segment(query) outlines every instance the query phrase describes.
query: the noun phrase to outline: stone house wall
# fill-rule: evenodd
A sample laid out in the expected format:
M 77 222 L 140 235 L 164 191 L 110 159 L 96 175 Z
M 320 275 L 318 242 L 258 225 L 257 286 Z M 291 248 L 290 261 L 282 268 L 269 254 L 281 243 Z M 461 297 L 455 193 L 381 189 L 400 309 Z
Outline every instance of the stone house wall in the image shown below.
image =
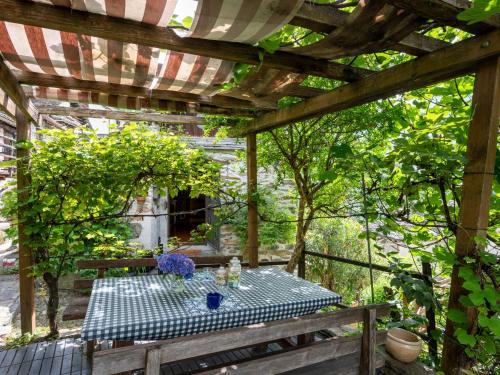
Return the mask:
M 144 203 L 135 201 L 131 209 L 130 214 L 159 214 L 165 216 L 151 217 L 136 217 L 130 222 L 136 236 L 131 242 L 147 249 L 157 248 L 158 244 L 158 237 L 164 246 L 168 240 L 168 215 L 168 200 L 167 196 L 161 197 L 157 189 L 152 187 Z M 213 159 L 221 164 L 220 178 L 226 181 L 231 181 L 241 186 L 242 191 L 246 191 L 246 166 L 244 160 L 239 159 L 238 152 L 245 151 L 245 143 L 234 139 L 224 139 L 216 142 L 214 138 L 206 137 L 189 137 L 184 140 L 196 147 L 202 147 Z M 219 239 L 219 250 L 211 249 L 222 255 L 238 255 L 244 253 L 239 236 L 227 223 L 220 228 Z M 290 244 L 276 244 L 271 250 L 262 246 L 259 250 L 261 259 L 274 260 L 287 259 L 294 246 Z M 258 185 L 263 186 L 271 186 L 274 180 L 272 173 L 265 170 L 258 170 Z M 280 188 L 279 194 L 284 197 L 290 187 L 285 185 Z

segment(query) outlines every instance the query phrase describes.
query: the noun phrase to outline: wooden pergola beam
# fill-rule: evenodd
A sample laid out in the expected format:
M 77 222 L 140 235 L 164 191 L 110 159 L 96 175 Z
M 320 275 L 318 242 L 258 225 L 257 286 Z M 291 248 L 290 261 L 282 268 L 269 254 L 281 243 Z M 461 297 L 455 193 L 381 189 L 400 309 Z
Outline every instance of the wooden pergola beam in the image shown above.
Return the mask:
M 55 6 L 19 0 L 0 0 L 0 8 L 8 10 L 0 13 L 0 20 L 93 36 L 146 46 L 155 47 L 242 63 L 267 67 L 282 70 L 319 76 L 344 81 L 353 81 L 367 75 L 369 71 L 321 59 L 317 59 L 287 52 L 278 51 L 273 54 L 267 54 L 262 58 L 263 49 L 239 43 L 179 37 L 172 29 L 154 26 L 130 20 L 106 16 Z
M 12 114 L 12 105 L 8 103 L 10 99 L 18 109 L 19 108 L 29 121 L 37 123 L 38 116 L 34 107 L 17 81 L 13 73 L 7 66 L 0 56 L 0 88 L 3 92 L 3 97 L 5 102 L 5 106 L 1 103 L 3 108 L 7 109 L 9 114 L 15 116 L 15 112 Z
M 328 113 L 343 110 L 400 93 L 419 88 L 472 72 L 481 62 L 493 57 L 500 55 L 500 29 L 488 34 L 468 39 L 410 61 L 371 75 L 363 80 L 342 86 L 330 92 L 277 111 L 270 112 L 259 117 L 249 123 L 247 127 L 241 130 L 237 130 L 231 135 L 241 137 L 256 132 L 266 131 L 287 124 Z
M 118 120 L 133 121 L 140 121 L 155 122 L 167 124 L 186 124 L 199 125 L 203 124 L 203 119 L 197 116 L 177 115 L 159 113 L 139 112 L 131 112 L 112 110 L 91 109 L 70 107 L 37 106 L 38 113 L 42 114 L 91 118 L 102 118 Z
M 192 114 L 203 113 L 217 115 L 241 117 L 253 118 L 261 112 L 247 109 L 222 108 L 199 103 L 178 103 L 175 107 L 175 109 L 170 109 L 168 101 L 164 100 L 149 101 L 145 100 L 141 102 L 141 109 L 146 109 L 166 111 L 181 113 Z M 102 104 L 108 107 L 128 109 L 127 108 L 116 106 L 109 104 Z M 140 99 L 145 99 L 142 97 L 127 97 L 133 101 Z M 50 101 L 61 102 L 67 101 L 68 100 L 47 99 Z M 33 98 L 37 99 L 48 100 L 43 98 Z M 71 102 L 80 103 L 77 101 L 68 101 Z M 84 104 L 88 104 L 86 101 Z
M 0 88 L 0 111 L 4 112 L 8 115 L 15 119 L 16 106 L 14 102 L 10 98 L 2 88 Z
M 117 95 L 140 97 L 168 100 L 183 102 L 201 103 L 224 108 L 239 108 L 254 109 L 257 107 L 251 101 L 234 98 L 221 95 L 210 96 L 166 90 L 151 90 L 145 87 L 109 83 L 86 80 L 82 80 L 71 77 L 65 77 L 31 72 L 17 71 L 14 73 L 19 83 L 34 86 L 50 87 L 70 90 L 70 89 Z
M 351 13 L 346 12 L 327 4 L 317 5 L 305 2 L 302 6 L 294 18 L 289 23 L 293 25 L 303 27 L 319 33 L 329 33 L 339 27 L 343 26 Z M 417 33 L 414 32 L 394 45 L 393 49 L 397 51 L 419 56 L 439 49 L 447 46 L 449 43 Z
M 431 19 L 442 24 L 458 28 L 474 34 L 483 34 L 491 31 L 500 26 L 500 17 L 496 16 L 481 22 L 470 24 L 468 22 L 457 19 L 458 14 L 471 6 L 471 2 L 464 0 L 387 0 L 390 4 L 426 18 Z

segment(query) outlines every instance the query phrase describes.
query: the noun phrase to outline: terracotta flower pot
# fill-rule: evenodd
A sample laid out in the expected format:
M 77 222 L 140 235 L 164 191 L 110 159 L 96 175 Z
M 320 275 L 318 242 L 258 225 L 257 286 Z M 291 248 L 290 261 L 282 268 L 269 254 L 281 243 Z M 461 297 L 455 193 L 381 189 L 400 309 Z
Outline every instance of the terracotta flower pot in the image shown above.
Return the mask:
M 388 330 L 386 344 L 386 350 L 396 359 L 405 363 L 410 363 L 417 359 L 422 349 L 422 341 L 420 337 L 410 332 L 400 328 L 392 328 Z

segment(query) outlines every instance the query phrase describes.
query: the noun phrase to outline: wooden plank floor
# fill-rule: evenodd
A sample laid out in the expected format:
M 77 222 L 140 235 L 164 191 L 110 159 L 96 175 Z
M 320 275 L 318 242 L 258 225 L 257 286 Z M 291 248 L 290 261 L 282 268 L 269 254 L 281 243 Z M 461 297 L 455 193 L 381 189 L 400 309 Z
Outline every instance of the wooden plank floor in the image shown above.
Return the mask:
M 69 338 L 50 342 L 43 342 L 31 344 L 27 346 L 8 350 L 0 351 L 0 375 L 91 375 L 91 365 L 84 352 L 84 344 L 80 338 Z M 274 342 L 258 348 L 245 348 L 187 360 L 161 365 L 161 375 L 189 375 L 230 364 L 240 363 L 251 358 L 257 358 L 281 351 L 294 344 L 293 342 Z M 100 349 L 106 349 L 110 346 L 110 342 L 103 342 Z M 316 334 L 316 339 L 321 339 L 321 335 Z
M 0 351 L 0 375 L 82 375 L 91 374 L 90 364 L 83 353 L 82 346 L 82 341 L 79 339 L 70 338 L 49 342 L 42 342 L 31 344 L 27 346 L 3 351 Z

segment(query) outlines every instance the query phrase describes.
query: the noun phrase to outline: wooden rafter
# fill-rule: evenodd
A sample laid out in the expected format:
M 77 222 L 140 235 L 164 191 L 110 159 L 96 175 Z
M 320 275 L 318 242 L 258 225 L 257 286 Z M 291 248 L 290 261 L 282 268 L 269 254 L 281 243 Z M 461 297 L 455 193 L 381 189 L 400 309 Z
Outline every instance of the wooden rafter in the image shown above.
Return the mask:
M 262 59 L 262 49 L 244 44 L 192 38 L 181 38 L 172 30 L 167 28 L 148 25 L 139 22 L 111 17 L 54 6 L 19 0 L 0 0 L 0 8 L 9 10 L 0 13 L 0 20 L 93 36 L 141 45 L 160 48 L 248 64 L 257 65 L 288 71 L 320 76 L 345 81 L 353 81 L 367 75 L 369 71 L 321 59 L 317 59 L 292 53 L 278 51 L 274 54 L 266 55 Z
M 296 15 L 290 22 L 290 24 L 306 28 L 316 32 L 325 33 L 329 33 L 339 27 L 343 26 L 349 16 L 349 13 L 326 4 L 322 5 L 316 5 L 305 2 Z M 448 45 L 446 42 L 417 33 L 412 33 L 393 46 L 394 50 L 403 52 L 414 55 L 422 55 L 444 47 Z
M 141 100 L 143 97 L 135 97 L 129 96 L 128 99 L 135 102 L 136 100 L 141 102 L 141 109 L 147 109 L 167 111 L 171 112 L 192 114 L 197 113 L 203 113 L 216 115 L 248 117 L 252 118 L 262 112 L 250 110 L 249 109 L 227 108 L 216 107 L 204 104 L 196 103 L 189 103 L 171 102 L 164 100 L 157 100 L 153 101 L 149 100 Z M 110 104 L 105 104 L 109 107 L 115 107 Z M 176 104 L 174 106 L 168 105 L 172 103 Z M 26 87 L 26 92 L 31 91 Z M 37 99 L 44 99 L 42 98 L 34 98 Z
M 388 3 L 426 18 L 431 19 L 442 24 L 458 28 L 474 34 L 482 34 L 491 31 L 500 26 L 500 17 L 496 16 L 482 22 L 468 24 L 468 22 L 457 19 L 457 15 L 464 10 L 470 7 L 471 2 L 464 0 L 388 0 Z
M 211 96 L 165 90 L 150 90 L 144 87 L 117 84 L 76 79 L 72 77 L 64 77 L 37 73 L 20 71 L 16 71 L 15 75 L 19 83 L 34 86 L 51 87 L 65 89 L 70 89 L 118 95 L 141 97 L 185 102 L 200 103 L 223 108 L 238 108 L 255 109 L 256 107 L 251 101 L 244 100 L 218 95 Z
M 104 118 L 118 120 L 141 121 L 155 122 L 167 124 L 187 124 L 198 125 L 203 124 L 203 119 L 197 116 L 179 115 L 175 115 L 159 113 L 137 112 L 131 112 L 112 110 L 89 109 L 83 108 L 43 106 L 38 106 L 37 108 L 39 113 L 42 114 L 80 117 L 89 118 Z
M 268 130 L 290 123 L 327 113 L 343 110 L 400 93 L 432 84 L 471 72 L 481 62 L 489 58 L 500 55 L 500 29 L 485 35 L 472 38 L 428 54 L 413 60 L 372 75 L 360 81 L 342 86 L 326 94 L 315 97 L 283 109 L 265 114 L 249 123 L 246 128 L 235 132 L 234 136 L 245 136 L 253 132 L 260 132 Z
M 36 123 L 38 119 L 38 116 L 34 107 L 17 81 L 11 70 L 7 66 L 0 56 L 0 88 L 3 92 L 2 95 L 6 104 L 1 106 L 8 110 L 9 115 L 14 115 L 16 114 L 11 112 L 12 104 L 8 102 L 11 100 L 22 112 L 28 120 Z

